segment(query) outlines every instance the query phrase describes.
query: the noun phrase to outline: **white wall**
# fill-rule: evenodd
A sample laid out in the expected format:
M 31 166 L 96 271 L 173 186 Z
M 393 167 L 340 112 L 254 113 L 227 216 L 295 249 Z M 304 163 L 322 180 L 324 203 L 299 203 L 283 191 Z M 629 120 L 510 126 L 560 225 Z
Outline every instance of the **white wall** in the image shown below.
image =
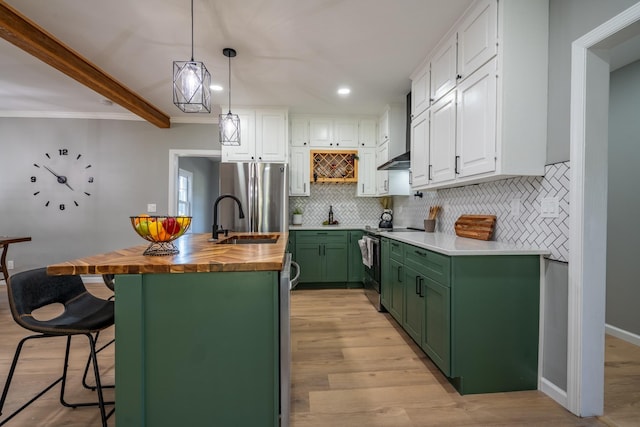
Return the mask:
M 569 160 L 569 121 L 570 101 L 571 43 L 614 16 L 638 2 L 635 0 L 550 0 L 549 27 L 549 61 L 548 124 L 547 164 L 555 163 Z
M 25 235 L 33 237 L 31 242 L 11 245 L 8 258 L 15 261 L 15 272 L 83 256 L 146 243 L 143 239 L 136 235 L 129 222 L 129 216 L 146 212 L 147 203 L 156 203 L 158 214 L 167 214 L 169 149 L 220 149 L 215 125 L 195 124 L 175 124 L 169 129 L 159 129 L 145 122 L 127 121 L 64 119 L 0 118 L 0 235 Z M 56 152 L 61 148 L 68 148 L 70 152 L 83 154 L 82 159 L 91 163 L 95 180 L 92 194 L 77 207 L 71 206 L 63 212 L 54 206 L 44 207 L 42 198 L 33 195 L 33 185 L 29 179 L 35 169 L 32 163 L 45 161 L 44 152 Z M 57 191 L 69 189 L 56 183 L 52 175 L 52 184 Z
M 609 124 L 608 210 L 607 229 L 607 279 L 606 324 L 640 336 L 640 318 L 637 314 L 637 304 L 640 299 L 640 288 L 637 281 L 640 276 L 640 264 L 637 259 L 638 252 L 636 244 L 640 239 L 640 229 L 634 218 L 640 210 L 640 196 L 637 188 L 640 176 L 638 169 L 638 161 L 640 157 L 640 122 L 637 117 L 640 110 L 640 60 L 612 73 L 610 83 Z

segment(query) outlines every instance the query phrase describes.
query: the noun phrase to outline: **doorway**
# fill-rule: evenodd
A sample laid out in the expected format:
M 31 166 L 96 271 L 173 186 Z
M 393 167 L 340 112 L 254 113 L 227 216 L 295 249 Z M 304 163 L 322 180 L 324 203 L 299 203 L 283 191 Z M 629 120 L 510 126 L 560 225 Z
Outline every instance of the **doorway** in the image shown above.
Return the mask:
M 213 203 L 219 192 L 219 176 L 218 172 L 221 156 L 221 150 L 188 150 L 172 149 L 169 153 L 169 191 L 168 198 L 169 202 L 168 211 L 170 215 L 176 215 L 188 208 L 190 214 L 193 218 L 189 232 L 194 233 L 211 232 Z
M 568 328 L 568 387 L 567 391 L 568 409 L 578 415 L 585 417 L 602 414 L 604 401 L 604 349 L 606 278 L 608 138 L 608 106 L 611 57 L 620 49 L 628 47 L 640 36 L 640 2 L 577 40 L 572 45 L 570 152 L 571 170 L 570 189 L 570 240 Z

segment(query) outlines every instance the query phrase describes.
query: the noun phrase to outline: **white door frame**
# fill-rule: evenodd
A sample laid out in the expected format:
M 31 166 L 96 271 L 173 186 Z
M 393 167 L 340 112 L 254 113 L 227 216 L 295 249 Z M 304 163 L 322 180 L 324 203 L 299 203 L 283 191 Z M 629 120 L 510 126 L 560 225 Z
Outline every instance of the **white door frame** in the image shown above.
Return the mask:
M 606 251 L 608 143 L 608 108 L 610 71 L 608 55 L 610 50 L 626 40 L 640 33 L 640 2 L 575 41 L 572 45 L 570 136 L 570 228 L 569 275 L 567 404 L 570 411 L 583 417 L 603 414 L 604 390 L 604 346 L 606 279 Z
M 221 159 L 221 150 L 186 149 L 169 149 L 169 174 L 168 197 L 168 215 L 177 215 L 177 185 L 179 165 L 179 157 L 203 157 Z

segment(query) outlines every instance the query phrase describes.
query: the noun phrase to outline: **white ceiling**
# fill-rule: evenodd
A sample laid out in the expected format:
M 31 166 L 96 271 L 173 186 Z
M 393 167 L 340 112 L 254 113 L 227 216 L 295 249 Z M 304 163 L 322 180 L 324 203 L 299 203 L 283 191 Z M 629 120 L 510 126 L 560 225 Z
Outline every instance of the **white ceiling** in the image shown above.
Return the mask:
M 213 105 L 227 104 L 228 59 L 221 54 L 224 47 L 236 48 L 238 55 L 231 62 L 231 106 L 284 106 L 297 113 L 379 114 L 387 103 L 402 102 L 410 88 L 409 75 L 470 4 L 469 0 L 194 0 L 194 59 L 205 63 L 212 76 L 212 81 L 226 87 L 224 92 L 212 92 Z M 191 59 L 190 0 L 119 0 L 97 1 L 59 0 L 5 0 L 13 7 L 129 88 L 143 97 L 174 119 L 197 116 L 180 112 L 172 103 L 172 61 Z M 108 106 L 102 104 L 103 97 L 36 59 L 0 38 L 0 115 L 35 115 L 37 111 L 71 115 L 79 113 L 129 113 L 118 105 Z M 353 93 L 347 98 L 341 98 L 335 92 L 340 85 L 350 85 Z

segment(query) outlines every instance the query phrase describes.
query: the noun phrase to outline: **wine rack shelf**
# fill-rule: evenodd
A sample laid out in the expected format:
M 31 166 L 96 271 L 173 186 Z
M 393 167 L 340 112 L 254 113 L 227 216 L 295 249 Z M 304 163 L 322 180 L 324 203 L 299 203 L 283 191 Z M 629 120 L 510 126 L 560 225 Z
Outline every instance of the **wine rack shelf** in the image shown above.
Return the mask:
M 310 153 L 310 170 L 311 174 L 310 178 L 311 182 L 317 182 L 321 183 L 332 182 L 334 183 L 357 182 L 358 179 L 357 150 L 335 150 L 331 151 L 323 150 L 312 150 Z

